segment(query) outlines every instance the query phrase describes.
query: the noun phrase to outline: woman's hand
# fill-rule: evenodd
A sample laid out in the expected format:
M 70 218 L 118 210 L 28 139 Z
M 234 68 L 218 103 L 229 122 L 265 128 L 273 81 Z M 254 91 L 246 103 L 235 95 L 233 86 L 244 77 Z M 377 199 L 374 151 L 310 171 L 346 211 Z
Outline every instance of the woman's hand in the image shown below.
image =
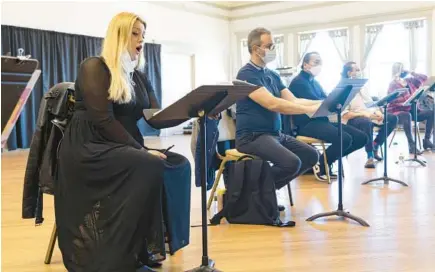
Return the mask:
M 156 156 L 162 159 L 167 159 L 167 156 L 164 154 L 158 151 L 154 150 L 149 150 L 148 152 L 151 154 Z

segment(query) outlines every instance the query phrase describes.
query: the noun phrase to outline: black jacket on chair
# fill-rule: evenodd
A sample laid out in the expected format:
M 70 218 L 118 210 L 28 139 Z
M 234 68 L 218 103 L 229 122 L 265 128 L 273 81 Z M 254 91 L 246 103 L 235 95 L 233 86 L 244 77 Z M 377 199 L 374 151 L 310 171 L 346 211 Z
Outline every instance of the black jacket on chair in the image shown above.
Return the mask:
M 36 130 L 33 135 L 24 178 L 22 213 L 22 218 L 26 219 L 31 218 L 36 218 L 36 224 L 43 223 L 42 210 L 43 205 L 42 198 L 43 193 L 49 194 L 53 194 L 55 172 L 57 164 L 57 151 L 63 135 L 63 130 L 71 117 L 74 109 L 74 83 L 68 82 L 64 82 L 55 85 L 45 94 L 41 102 L 39 109 Z

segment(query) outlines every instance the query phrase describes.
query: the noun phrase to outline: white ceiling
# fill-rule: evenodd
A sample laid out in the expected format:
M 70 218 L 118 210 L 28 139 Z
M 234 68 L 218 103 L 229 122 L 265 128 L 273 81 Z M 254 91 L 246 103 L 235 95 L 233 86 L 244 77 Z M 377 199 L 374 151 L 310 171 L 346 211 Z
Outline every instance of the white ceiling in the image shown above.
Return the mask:
M 259 6 L 270 3 L 282 2 L 280 1 L 197 1 L 199 2 L 212 5 L 218 7 L 229 10 L 244 8 L 256 6 Z

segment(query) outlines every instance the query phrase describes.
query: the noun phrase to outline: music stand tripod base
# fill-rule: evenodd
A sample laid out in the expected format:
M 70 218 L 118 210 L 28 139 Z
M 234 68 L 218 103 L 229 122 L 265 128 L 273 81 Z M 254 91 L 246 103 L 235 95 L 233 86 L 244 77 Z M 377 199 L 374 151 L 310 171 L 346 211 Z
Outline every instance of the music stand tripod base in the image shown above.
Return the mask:
M 194 268 L 190 270 L 185 271 L 187 272 L 222 272 L 222 271 L 215 268 L 214 267 L 215 264 L 213 260 L 212 259 L 208 259 L 208 265 L 202 265 L 198 267 Z M 207 260 L 205 260 L 205 263 L 207 263 Z M 204 264 L 204 261 L 203 262 Z
M 351 219 L 357 222 L 361 225 L 367 227 L 371 226 L 366 222 L 366 221 L 359 217 L 353 215 L 349 212 L 345 211 L 341 209 L 339 209 L 335 211 L 322 213 L 314 215 L 305 220 L 308 221 L 313 221 L 319 218 L 332 216 L 336 216 L 346 218 Z
M 384 184 L 389 184 L 389 181 L 395 182 L 407 187 L 408 186 L 405 182 L 395 179 L 388 177 L 387 167 L 388 167 L 387 161 L 388 159 L 388 154 L 387 143 L 385 142 L 383 146 L 384 148 L 384 173 L 382 177 L 378 178 L 371 179 L 362 183 L 363 186 L 372 182 L 380 181 L 384 181 Z M 384 121 L 383 126 L 384 126 L 385 136 L 384 134 L 385 139 L 388 139 L 388 134 L 387 109 L 388 103 L 383 104 L 384 117 Z
M 388 185 L 390 181 L 397 183 L 398 183 L 404 186 L 409 186 L 405 182 L 395 179 L 388 177 L 381 177 L 379 178 L 371 179 L 362 183 L 362 185 L 365 185 L 373 182 L 380 181 L 384 181 L 384 184 Z
M 419 159 L 416 157 L 413 158 L 404 160 L 404 161 L 409 162 L 416 162 L 420 164 L 421 166 L 425 167 L 426 165 L 426 161 L 423 161 Z

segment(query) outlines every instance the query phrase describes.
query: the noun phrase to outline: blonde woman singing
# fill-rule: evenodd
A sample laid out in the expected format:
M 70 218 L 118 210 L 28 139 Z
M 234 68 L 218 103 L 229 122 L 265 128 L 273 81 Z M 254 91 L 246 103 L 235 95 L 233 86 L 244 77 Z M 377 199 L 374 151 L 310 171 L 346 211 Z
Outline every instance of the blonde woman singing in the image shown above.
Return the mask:
M 159 107 L 150 83 L 137 69 L 142 61 L 146 22 L 134 14 L 125 12 L 117 15 L 110 22 L 104 42 L 101 56 L 88 58 L 81 64 L 75 84 L 76 105 L 74 114 L 66 130 L 59 153 L 58 179 L 55 191 L 55 200 L 56 222 L 58 229 L 59 245 L 67 271 L 108 272 L 125 272 L 134 271 L 143 263 L 147 263 L 150 255 L 159 261 L 165 258 L 163 223 L 170 221 L 169 228 L 179 233 L 168 239 L 173 243 L 183 236 L 183 243 L 171 245 L 177 249 L 187 245 L 189 240 L 190 192 L 190 165 L 187 159 L 179 154 L 148 149 L 144 144 L 143 138 L 137 126 L 137 121 L 143 117 L 143 109 Z M 176 212 L 166 212 L 175 201 L 177 202 Z M 175 188 L 177 192 L 170 191 Z

